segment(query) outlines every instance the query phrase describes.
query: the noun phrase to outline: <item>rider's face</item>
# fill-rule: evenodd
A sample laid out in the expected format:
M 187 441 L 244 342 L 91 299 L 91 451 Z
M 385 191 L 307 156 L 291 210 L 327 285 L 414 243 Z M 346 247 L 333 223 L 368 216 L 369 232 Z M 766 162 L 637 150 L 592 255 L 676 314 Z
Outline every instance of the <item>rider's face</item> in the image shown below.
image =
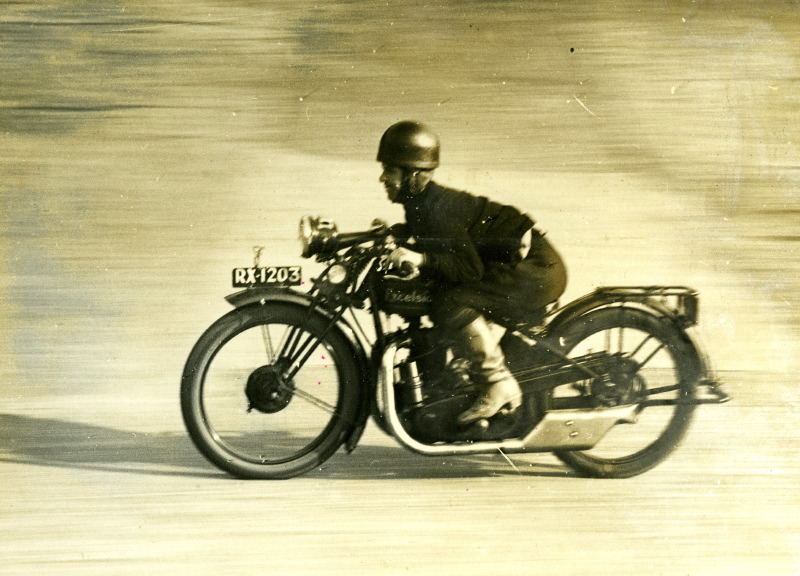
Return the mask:
M 404 172 L 402 168 L 383 164 L 383 171 L 380 177 L 380 181 L 385 187 L 388 197 L 391 202 L 398 202 L 404 179 Z

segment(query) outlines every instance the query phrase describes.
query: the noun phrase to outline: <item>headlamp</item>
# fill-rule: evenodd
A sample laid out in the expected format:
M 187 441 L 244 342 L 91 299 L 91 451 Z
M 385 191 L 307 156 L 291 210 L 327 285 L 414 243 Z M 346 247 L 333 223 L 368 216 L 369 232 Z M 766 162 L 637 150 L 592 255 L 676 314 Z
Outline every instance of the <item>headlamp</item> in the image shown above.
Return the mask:
M 347 269 L 343 265 L 339 264 L 335 264 L 329 268 L 327 272 L 327 278 L 328 282 L 334 285 L 339 285 L 346 281 L 347 277 Z

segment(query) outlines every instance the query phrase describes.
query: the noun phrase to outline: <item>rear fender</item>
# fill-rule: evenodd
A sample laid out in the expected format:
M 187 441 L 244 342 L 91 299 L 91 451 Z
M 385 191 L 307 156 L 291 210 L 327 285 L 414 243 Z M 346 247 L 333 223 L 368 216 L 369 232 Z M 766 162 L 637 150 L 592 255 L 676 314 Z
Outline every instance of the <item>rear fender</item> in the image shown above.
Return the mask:
M 644 310 L 672 324 L 687 344 L 696 350 L 700 379 L 709 379 L 711 371 L 707 357 L 699 340 L 690 330 L 697 324 L 699 298 L 696 291 L 683 287 L 654 287 L 602 287 L 568 304 L 557 312 L 546 328 L 549 335 L 557 335 L 564 325 L 591 311 L 616 306 L 632 307 Z
M 346 435 L 345 445 L 348 452 L 352 451 L 356 446 L 366 426 L 367 420 L 370 414 L 374 391 L 372 385 L 372 368 L 363 344 L 358 338 L 354 329 L 344 318 L 340 318 L 334 328 L 348 342 L 352 356 L 357 363 L 359 371 L 360 403 L 357 417 Z M 308 294 L 294 291 L 288 288 L 268 287 L 256 287 L 247 289 L 229 295 L 224 298 L 235 308 L 253 305 L 264 305 L 271 302 L 277 302 L 289 304 L 305 309 L 309 308 L 312 304 L 312 299 Z M 317 305 L 315 312 L 329 319 L 333 319 L 333 312 Z
M 676 324 L 682 330 L 696 324 L 698 309 L 698 296 L 695 291 L 684 287 L 602 287 L 568 304 L 559 310 L 548 324 L 549 330 L 556 331 L 565 323 L 592 310 L 618 305 L 627 305 L 647 310 Z

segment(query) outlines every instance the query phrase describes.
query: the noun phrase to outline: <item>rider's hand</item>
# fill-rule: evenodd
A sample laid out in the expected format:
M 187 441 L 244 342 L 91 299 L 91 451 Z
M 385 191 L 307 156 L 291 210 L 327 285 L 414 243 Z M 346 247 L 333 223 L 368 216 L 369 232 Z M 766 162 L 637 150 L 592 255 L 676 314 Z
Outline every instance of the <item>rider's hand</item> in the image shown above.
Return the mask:
M 399 269 L 407 268 L 410 267 L 415 270 L 424 265 L 425 259 L 424 254 L 419 253 L 404 247 L 399 247 L 390 253 L 388 260 L 391 265 Z

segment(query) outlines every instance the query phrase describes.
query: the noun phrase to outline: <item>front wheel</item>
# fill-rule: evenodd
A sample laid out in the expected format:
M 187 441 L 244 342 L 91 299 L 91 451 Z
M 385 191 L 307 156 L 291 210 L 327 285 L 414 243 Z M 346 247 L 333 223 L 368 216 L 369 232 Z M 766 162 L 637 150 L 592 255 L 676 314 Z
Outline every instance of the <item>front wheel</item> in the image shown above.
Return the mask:
M 545 399 L 549 407 L 576 406 L 594 409 L 629 404 L 637 405 L 636 418 L 616 425 L 594 448 L 584 451 L 556 451 L 557 457 L 584 476 L 622 479 L 640 474 L 652 468 L 665 459 L 676 447 L 688 429 L 695 406 L 692 402 L 701 368 L 697 351 L 683 332 L 667 319 L 637 308 L 611 307 L 589 312 L 569 322 L 559 331 L 558 340 L 562 351 L 572 358 L 594 353 L 604 354 L 608 359 L 608 369 L 602 374 L 552 390 Z
M 278 479 L 293 477 L 309 471 L 328 459 L 343 442 L 355 419 L 359 402 L 359 372 L 348 342 L 327 318 L 301 307 L 278 302 L 239 308 L 219 319 L 202 335 L 187 360 L 181 384 L 181 403 L 183 418 L 191 439 L 202 454 L 221 469 L 241 478 Z

